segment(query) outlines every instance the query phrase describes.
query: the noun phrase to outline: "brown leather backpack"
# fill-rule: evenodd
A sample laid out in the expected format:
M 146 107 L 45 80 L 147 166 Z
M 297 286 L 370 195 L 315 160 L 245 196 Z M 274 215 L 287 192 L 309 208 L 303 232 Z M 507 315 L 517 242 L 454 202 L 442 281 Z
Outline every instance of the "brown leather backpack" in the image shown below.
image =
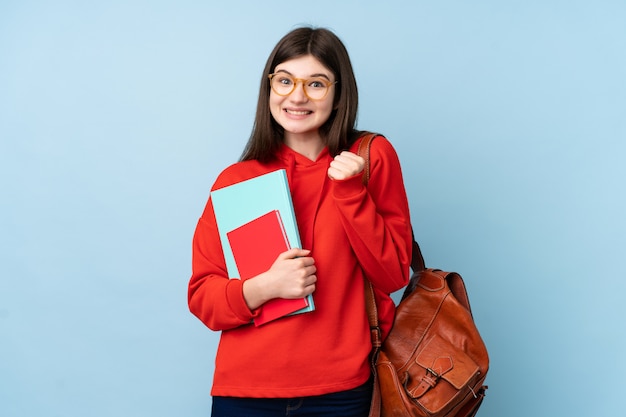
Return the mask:
M 474 322 L 464 282 L 458 273 L 426 268 L 418 243 L 413 239 L 412 277 L 397 308 L 393 327 L 382 345 L 372 285 L 367 281 L 366 296 L 373 343 L 372 366 L 375 381 L 370 417 L 403 417 L 407 416 L 424 417 L 473 417 L 482 403 L 487 388 L 484 384 L 489 365 L 488 352 Z M 365 184 L 369 178 L 369 146 L 375 135 L 365 136 L 360 145 L 358 153 L 366 159 Z

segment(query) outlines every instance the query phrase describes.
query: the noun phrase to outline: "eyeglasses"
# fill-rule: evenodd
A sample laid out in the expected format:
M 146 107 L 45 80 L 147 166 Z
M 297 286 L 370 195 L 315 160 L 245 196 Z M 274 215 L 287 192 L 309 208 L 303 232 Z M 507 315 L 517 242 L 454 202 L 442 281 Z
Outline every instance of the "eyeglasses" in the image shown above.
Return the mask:
M 307 97 L 312 100 L 321 100 L 326 97 L 331 86 L 337 83 L 337 81 L 331 82 L 326 79 L 321 77 L 317 77 L 306 79 L 295 78 L 284 72 L 278 72 L 276 73 L 269 74 L 270 84 L 272 89 L 277 95 L 284 96 L 290 95 L 295 89 L 298 82 L 302 82 L 304 92 Z

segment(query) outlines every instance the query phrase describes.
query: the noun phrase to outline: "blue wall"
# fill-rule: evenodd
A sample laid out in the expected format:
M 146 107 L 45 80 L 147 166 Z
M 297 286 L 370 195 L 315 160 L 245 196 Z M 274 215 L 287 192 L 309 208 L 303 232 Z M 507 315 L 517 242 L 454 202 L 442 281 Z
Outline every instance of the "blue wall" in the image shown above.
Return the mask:
M 429 265 L 461 272 L 466 280 L 476 320 L 492 355 L 488 396 L 479 415 L 496 417 L 621 415 L 626 344 L 625 303 L 626 195 L 626 3 L 622 1 L 325 1 L 309 3 L 162 1 L 5 1 L 0 4 L 0 411 L 2 417 L 208 416 L 213 358 L 218 338 L 187 312 L 186 300 L 192 233 L 216 174 L 238 157 L 251 129 L 259 79 L 266 57 L 277 40 L 295 26 L 305 23 L 330 27 L 345 41 L 351 54 L 361 93 L 359 127 L 385 133 L 400 152 L 417 235 Z

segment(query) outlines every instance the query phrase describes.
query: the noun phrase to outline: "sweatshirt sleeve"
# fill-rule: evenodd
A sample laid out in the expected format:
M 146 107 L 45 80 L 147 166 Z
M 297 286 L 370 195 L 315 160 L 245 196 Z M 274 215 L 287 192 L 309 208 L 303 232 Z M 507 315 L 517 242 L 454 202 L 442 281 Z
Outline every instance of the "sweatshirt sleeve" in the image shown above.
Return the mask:
M 243 282 L 238 279 L 229 279 L 211 202 L 210 198 L 203 214 L 197 224 L 192 243 L 192 274 L 188 288 L 188 304 L 191 312 L 196 316 L 208 327 L 213 330 L 227 330 L 249 323 L 256 314 L 248 308 L 243 295 Z
M 354 251 L 367 277 L 377 289 L 388 294 L 398 290 L 408 284 L 412 245 L 412 237 L 409 208 L 398 156 L 391 144 L 386 138 L 379 136 L 371 143 L 370 158 L 370 179 L 366 188 L 362 183 L 362 174 L 340 181 L 333 181 L 333 194 L 341 215 L 341 221 Z

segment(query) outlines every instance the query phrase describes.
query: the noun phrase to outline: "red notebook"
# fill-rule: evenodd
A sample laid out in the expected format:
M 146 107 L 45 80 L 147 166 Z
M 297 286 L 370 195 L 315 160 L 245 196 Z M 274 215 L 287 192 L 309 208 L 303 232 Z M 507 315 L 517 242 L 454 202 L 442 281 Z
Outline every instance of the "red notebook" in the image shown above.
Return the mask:
M 280 254 L 291 248 L 283 226 L 279 211 L 273 210 L 227 233 L 228 238 L 240 278 L 244 280 L 255 276 L 268 270 Z M 308 302 L 306 298 L 298 299 L 277 299 L 271 300 L 263 305 L 254 321 L 257 326 L 295 312 L 308 306 Z

